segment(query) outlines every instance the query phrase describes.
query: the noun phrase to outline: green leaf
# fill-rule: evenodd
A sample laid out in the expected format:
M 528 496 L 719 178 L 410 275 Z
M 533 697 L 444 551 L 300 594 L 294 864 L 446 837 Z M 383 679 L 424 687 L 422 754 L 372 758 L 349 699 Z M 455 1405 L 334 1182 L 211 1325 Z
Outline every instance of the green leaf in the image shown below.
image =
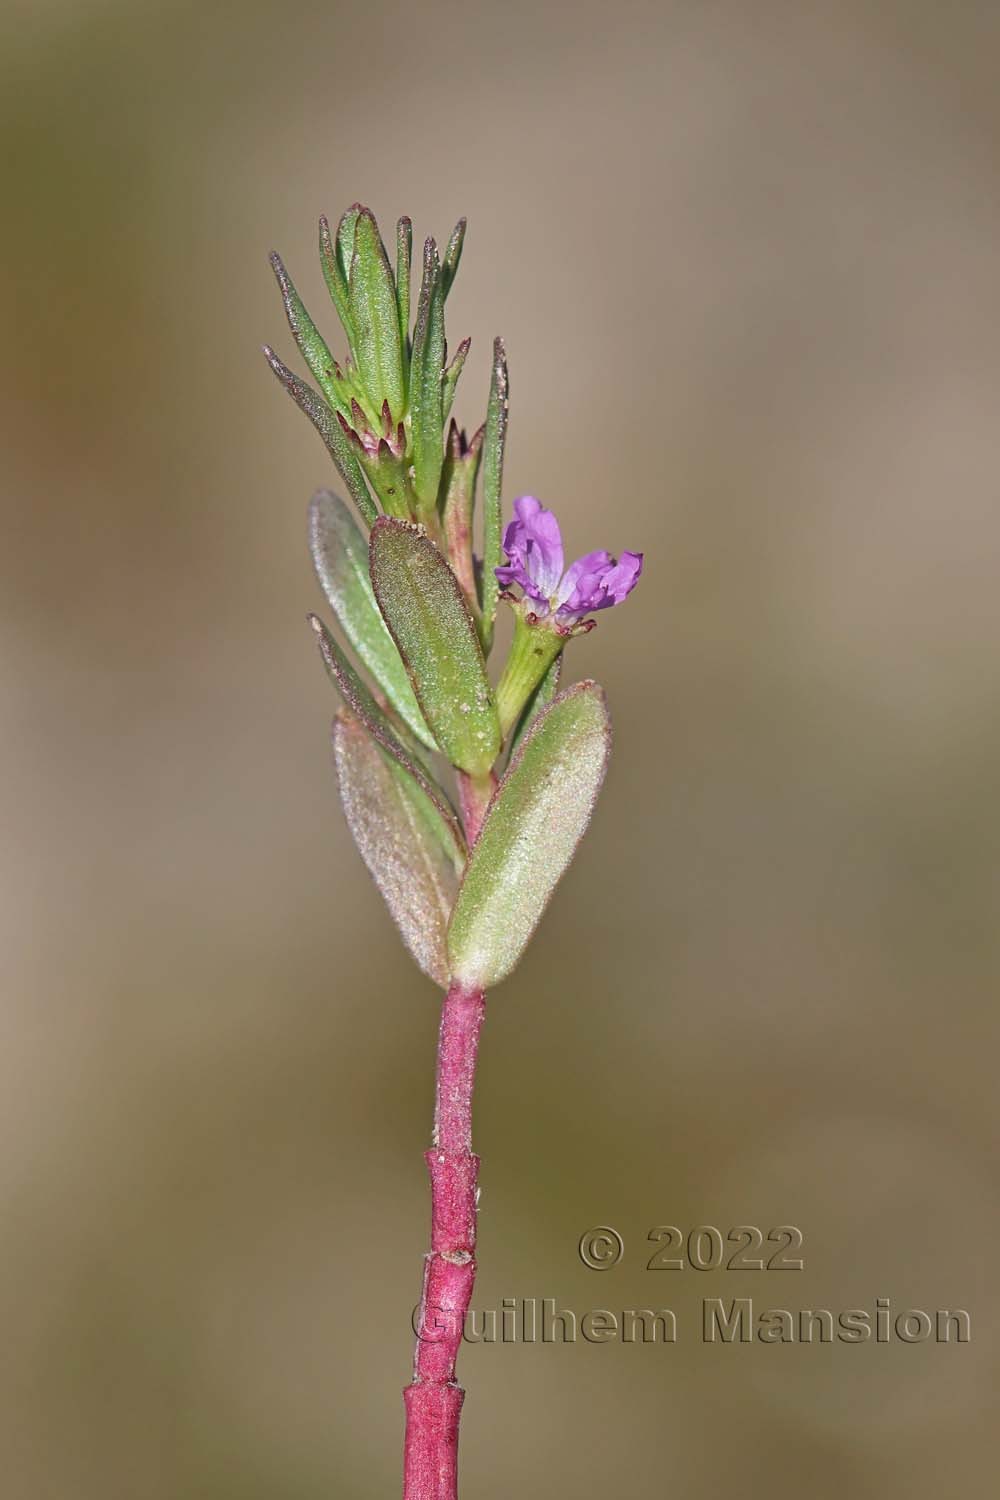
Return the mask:
M 461 257 L 467 225 L 467 220 L 463 217 L 457 223 L 452 233 L 445 251 L 442 263 L 442 290 L 443 298 L 447 298 L 456 275 Z
M 403 662 L 376 603 L 369 573 L 368 541 L 346 504 L 328 490 L 320 490 L 314 495 L 309 508 L 309 543 L 318 580 L 352 649 L 409 728 L 431 750 L 438 748 L 418 706 Z
M 348 288 L 346 274 L 341 266 L 337 256 L 336 248 L 328 220 L 322 215 L 319 221 L 319 247 L 321 264 L 328 291 L 333 302 L 348 340 L 349 345 L 353 352 L 354 338 L 348 302 Z
M 364 210 L 360 203 L 355 203 L 344 213 L 339 221 L 336 238 L 336 261 L 345 286 L 349 284 L 351 268 L 355 244 L 355 232 L 357 221 Z
M 555 697 L 559 687 L 563 663 L 563 656 L 561 652 L 550 665 L 541 681 L 526 705 L 511 741 L 510 758 L 512 759 L 522 741 L 540 713 Z
M 355 339 L 355 353 L 360 377 L 373 410 L 380 411 L 387 400 L 393 419 L 398 421 L 404 413 L 405 402 L 399 319 L 395 282 L 375 219 L 365 207 L 356 214 L 354 232 L 354 245 L 348 282 L 348 298 Z
M 465 841 L 457 818 L 444 792 L 403 744 L 382 708 L 376 701 L 325 624 L 314 615 L 309 615 L 309 622 L 315 633 L 327 672 L 349 707 L 376 741 L 397 764 L 410 775 L 436 809 L 443 823 L 449 829 L 449 841 L 454 861 L 459 866 L 465 857 Z
M 404 216 L 397 223 L 396 285 L 396 294 L 401 346 L 403 352 L 404 376 L 408 365 L 411 263 L 412 253 L 412 223 L 408 217 Z
M 587 827 L 605 774 L 610 747 L 610 724 L 603 692 L 594 682 L 583 682 L 564 691 L 542 712 L 523 741 L 494 794 L 478 838 L 471 851 L 451 919 L 448 941 L 454 978 L 469 987 L 484 988 L 498 983 L 513 970 Z
M 458 880 L 448 849 L 448 838 L 437 811 L 411 777 L 383 752 L 356 717 L 342 709 L 333 723 L 333 749 L 341 799 L 348 825 L 363 859 L 384 898 L 404 942 L 420 969 L 440 987 L 447 987 L 450 977 L 446 941 L 447 924 Z
M 475 625 L 456 576 L 420 526 L 383 516 L 372 528 L 370 540 L 370 571 L 376 600 L 408 670 L 417 700 L 442 752 L 454 766 L 475 777 L 487 774 L 500 749 L 499 722 Z
M 301 354 L 330 405 L 335 408 L 343 403 L 337 384 L 334 359 L 327 345 L 316 328 L 277 252 L 272 252 L 270 262 L 280 289 L 289 325 Z
M 309 417 L 325 444 L 351 496 L 365 520 L 371 523 L 376 519 L 378 512 L 367 486 L 355 452 L 336 415 L 318 393 L 288 369 L 269 346 L 265 346 L 264 353 L 274 373 L 299 407 Z
M 441 269 L 434 239 L 425 241 L 422 282 L 418 302 L 411 362 L 410 385 L 411 433 L 414 461 L 414 490 L 426 513 L 432 510 L 436 502 L 443 457 L 443 433 L 442 376 L 446 350 Z
M 471 344 L 471 339 L 467 337 L 461 341 L 451 362 L 444 372 L 442 384 L 442 424 L 447 423 L 453 403 L 458 380 L 464 366 Z
M 483 456 L 484 549 L 482 575 L 484 649 L 488 652 L 491 647 L 499 590 L 494 568 L 500 565 L 500 549 L 502 518 L 501 497 L 503 465 L 509 406 L 509 383 L 504 345 L 500 337 L 494 340 L 494 353 Z

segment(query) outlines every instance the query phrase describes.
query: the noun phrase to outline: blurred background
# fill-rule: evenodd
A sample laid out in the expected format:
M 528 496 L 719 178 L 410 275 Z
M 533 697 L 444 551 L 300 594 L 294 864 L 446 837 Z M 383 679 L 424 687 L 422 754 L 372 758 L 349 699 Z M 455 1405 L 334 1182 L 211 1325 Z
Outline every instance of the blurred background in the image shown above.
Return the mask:
M 631 601 L 570 649 L 569 672 L 606 683 L 617 729 L 613 765 L 592 830 L 519 972 L 490 1001 L 476 1113 L 483 1172 L 479 1308 L 549 1295 L 571 1310 L 673 1307 L 677 1345 L 474 1346 L 464 1351 L 463 1500 L 614 1494 L 923 1497 L 991 1490 L 999 1206 L 996 1166 L 1000 368 L 998 7 L 878 0 L 469 6 L 7 0 L 0 100 L 4 129 L 5 472 L 3 681 L 2 1444 L 8 1500 L 366 1500 L 399 1492 L 402 1405 L 428 1212 L 422 1157 L 429 1128 L 438 998 L 406 958 L 338 812 L 327 737 L 333 702 L 303 617 L 319 603 L 303 537 L 310 491 L 336 479 L 321 444 L 266 371 L 259 345 L 294 352 L 265 256 L 279 247 L 308 304 L 332 336 L 315 249 L 315 220 L 363 198 L 389 229 L 407 211 L 419 240 L 471 220 L 448 327 L 474 338 L 456 412 L 472 428 L 485 407 L 491 335 L 506 335 L 513 379 L 506 497 L 532 490 L 561 513 L 569 551 L 644 549 L 647 573 Z M 716 1295 L 783 1307 L 968 1309 L 969 1345 L 705 1346 L 699 1303 Z M 798 1273 L 647 1272 L 654 1226 L 798 1225 L 806 1268 Z M 622 1264 L 598 1274 L 578 1260 L 579 1235 L 601 1223 L 623 1235 Z

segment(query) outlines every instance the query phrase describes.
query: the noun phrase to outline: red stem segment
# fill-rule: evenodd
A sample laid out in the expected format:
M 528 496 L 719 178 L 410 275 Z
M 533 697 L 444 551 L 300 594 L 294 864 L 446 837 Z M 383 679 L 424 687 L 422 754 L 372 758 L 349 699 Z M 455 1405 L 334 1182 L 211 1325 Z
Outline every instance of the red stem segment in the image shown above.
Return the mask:
M 481 991 L 467 991 L 454 984 L 444 998 L 438 1048 L 435 1119 L 432 1149 L 425 1154 L 432 1190 L 431 1249 L 425 1264 L 412 1383 L 403 1391 L 406 1416 L 403 1500 L 456 1500 L 459 1421 L 464 1392 L 455 1380 L 455 1367 L 474 1282 L 478 1157 L 471 1152 L 471 1104 L 479 1037 L 485 1010 L 485 997 Z
M 478 780 L 460 771 L 457 776 L 460 809 L 467 842 L 470 849 L 479 835 L 488 805 L 497 784 L 496 776 L 491 772 L 485 777 Z

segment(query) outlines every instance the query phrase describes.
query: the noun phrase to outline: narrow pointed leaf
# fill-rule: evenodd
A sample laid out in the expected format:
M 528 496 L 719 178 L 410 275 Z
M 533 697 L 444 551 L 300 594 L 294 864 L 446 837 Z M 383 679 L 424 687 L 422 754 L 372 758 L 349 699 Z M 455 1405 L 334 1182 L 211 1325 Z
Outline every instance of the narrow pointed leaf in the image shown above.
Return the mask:
M 557 694 L 562 671 L 563 657 L 561 652 L 552 663 L 525 707 L 511 742 L 510 759 L 515 755 L 520 744 L 538 716 Z
M 467 225 L 467 220 L 463 217 L 457 223 L 448 242 L 442 261 L 442 288 L 443 298 L 447 297 L 455 278 L 461 257 Z
M 350 346 L 353 352 L 354 340 L 348 303 L 348 288 L 346 275 L 339 261 L 333 236 L 328 220 L 322 215 L 319 221 L 319 245 L 321 265 L 328 291 L 336 309 Z
M 363 210 L 361 203 L 355 203 L 342 216 L 337 228 L 336 241 L 336 257 L 340 272 L 345 283 L 349 285 L 351 268 L 355 243 L 355 230 L 357 222 Z
M 418 498 L 426 512 L 433 508 L 436 501 L 443 457 L 442 377 L 446 350 L 444 324 L 444 304 L 441 273 L 435 241 L 427 239 L 424 249 L 423 273 L 414 333 L 410 378 L 411 433 L 414 459 L 414 487 Z
M 491 646 L 499 590 L 494 568 L 500 565 L 500 548 L 502 519 L 501 496 L 503 465 L 509 405 L 509 383 L 504 345 L 500 337 L 494 340 L 494 354 L 483 457 L 484 542 L 482 580 L 484 645 L 487 652 Z
M 289 325 L 302 356 L 331 406 L 341 404 L 340 394 L 337 388 L 334 360 L 329 348 L 316 328 L 277 252 L 273 252 L 269 259 L 280 289 Z
M 451 412 L 458 380 L 462 372 L 471 344 L 471 338 L 465 338 L 460 343 L 451 362 L 444 373 L 442 384 L 442 424 L 447 423 Z
M 469 442 L 452 420 L 447 444 L 441 479 L 441 524 L 449 562 L 462 588 L 478 628 L 479 604 L 472 549 L 472 528 L 476 479 L 479 467 L 484 429 L 480 428 Z
M 498 983 L 513 970 L 588 825 L 606 769 L 610 745 L 610 725 L 603 692 L 596 683 L 583 682 L 561 693 L 539 716 L 519 748 L 491 800 L 479 837 L 472 848 L 451 919 L 448 944 L 455 979 L 470 987 L 484 988 Z
M 443 791 L 403 744 L 385 713 L 355 670 L 336 640 L 319 618 L 311 614 L 308 621 L 316 634 L 321 654 L 329 676 L 339 690 L 345 702 L 377 742 L 398 765 L 409 774 L 435 808 L 449 832 L 449 843 L 455 865 L 461 865 L 465 853 L 464 839 L 456 815 Z
M 398 420 L 404 412 L 404 386 L 398 310 L 395 283 L 375 219 L 369 210 L 363 208 L 356 216 L 349 282 L 349 303 L 355 338 L 355 354 L 361 379 L 373 409 L 379 410 L 387 400 L 394 419 Z
M 397 228 L 396 273 L 396 296 L 401 345 L 404 359 L 404 376 L 408 366 L 411 264 L 412 254 L 412 222 L 405 216 L 398 221 Z
M 274 373 L 299 407 L 309 417 L 325 444 L 351 496 L 365 520 L 371 523 L 377 518 L 378 512 L 367 486 L 355 452 L 336 415 L 318 393 L 288 369 L 269 346 L 265 346 L 264 353 Z
M 358 719 L 342 709 L 333 723 L 333 747 L 340 794 L 345 816 L 359 852 L 383 896 L 405 944 L 422 971 L 442 988 L 450 983 L 445 931 L 458 880 L 446 847 L 447 836 L 436 810 L 410 776 L 388 757 Z
M 368 541 L 346 504 L 328 490 L 316 492 L 309 507 L 309 543 L 318 580 L 352 649 L 408 727 L 431 750 L 438 748 L 420 710 L 404 664 L 377 605 L 370 580 Z
M 372 528 L 370 540 L 370 570 L 376 600 L 408 670 L 417 700 L 442 752 L 453 765 L 473 776 L 485 776 L 499 752 L 501 731 L 474 622 L 456 577 L 421 527 L 383 516 Z

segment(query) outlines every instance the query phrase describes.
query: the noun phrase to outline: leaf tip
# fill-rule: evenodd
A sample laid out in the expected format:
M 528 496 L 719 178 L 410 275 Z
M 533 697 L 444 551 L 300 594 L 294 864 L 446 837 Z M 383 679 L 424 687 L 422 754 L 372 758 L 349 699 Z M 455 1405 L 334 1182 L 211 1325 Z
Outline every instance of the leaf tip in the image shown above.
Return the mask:
M 263 345 L 262 351 L 270 367 L 275 375 L 287 389 L 292 385 L 294 378 L 291 371 L 284 364 L 270 345 Z

